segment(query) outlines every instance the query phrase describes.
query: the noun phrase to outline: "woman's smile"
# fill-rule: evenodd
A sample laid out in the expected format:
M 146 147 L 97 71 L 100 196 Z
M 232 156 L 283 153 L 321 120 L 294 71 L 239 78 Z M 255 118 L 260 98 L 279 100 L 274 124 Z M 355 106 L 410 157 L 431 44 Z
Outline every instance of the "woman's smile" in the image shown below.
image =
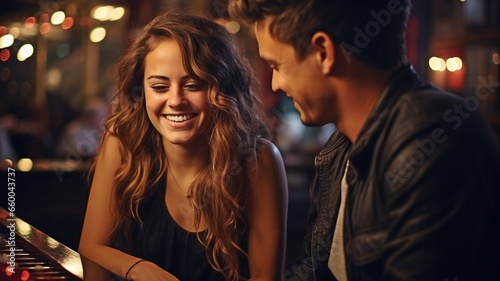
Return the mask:
M 167 114 L 163 116 L 167 119 L 167 120 L 178 123 L 181 123 L 191 119 L 198 115 L 196 114 L 181 114 L 183 115 L 175 114 Z

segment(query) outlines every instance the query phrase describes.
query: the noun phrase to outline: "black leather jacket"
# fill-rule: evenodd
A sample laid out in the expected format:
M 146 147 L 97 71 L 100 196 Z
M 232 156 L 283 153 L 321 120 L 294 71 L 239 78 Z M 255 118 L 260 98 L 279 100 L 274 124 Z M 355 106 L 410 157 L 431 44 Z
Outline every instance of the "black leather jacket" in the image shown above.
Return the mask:
M 485 97 L 485 91 L 463 99 L 422 83 L 410 66 L 403 66 L 394 75 L 387 90 L 383 95 L 365 124 L 356 143 L 351 148 L 349 141 L 338 132 L 333 135 L 316 158 L 317 172 L 310 189 L 311 203 L 304 253 L 286 273 L 286 280 L 335 280 L 327 265 L 335 223 L 339 207 L 340 185 L 347 158 L 350 162 L 347 174 L 348 190 L 344 232 L 346 257 L 349 280 L 424 280 L 429 281 L 498 280 L 500 275 L 500 147 L 498 139 L 481 116 L 476 103 Z
M 328 267 L 328 261 L 335 223 L 339 208 L 340 200 L 340 190 L 341 182 L 346 163 L 348 149 L 351 144 L 348 139 L 337 131 L 333 134 L 315 159 L 316 173 L 313 182 L 310 187 L 310 207 L 308 215 L 308 228 L 303 244 L 303 254 L 297 258 L 294 265 L 284 274 L 287 281 L 306 280 L 334 280 L 332 275 Z

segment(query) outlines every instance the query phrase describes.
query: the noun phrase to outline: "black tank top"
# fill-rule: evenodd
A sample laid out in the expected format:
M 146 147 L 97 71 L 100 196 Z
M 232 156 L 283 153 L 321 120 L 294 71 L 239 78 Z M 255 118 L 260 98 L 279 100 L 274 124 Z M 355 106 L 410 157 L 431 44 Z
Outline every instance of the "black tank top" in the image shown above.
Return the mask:
M 182 281 L 225 281 L 223 275 L 212 268 L 209 263 L 206 256 L 206 249 L 198 240 L 196 233 L 187 231 L 175 222 L 168 211 L 165 201 L 166 184 L 163 179 L 141 203 L 139 209 L 140 216 L 144 224 L 142 230 L 138 222 L 134 224 L 130 238 L 132 242 L 131 248 L 123 251 L 152 262 L 161 267 Z M 248 264 L 246 259 L 243 255 L 240 259 L 240 269 L 244 277 L 248 278 Z M 247 234 L 242 234 L 243 245 L 240 246 L 246 251 Z M 205 232 L 200 232 L 201 236 Z

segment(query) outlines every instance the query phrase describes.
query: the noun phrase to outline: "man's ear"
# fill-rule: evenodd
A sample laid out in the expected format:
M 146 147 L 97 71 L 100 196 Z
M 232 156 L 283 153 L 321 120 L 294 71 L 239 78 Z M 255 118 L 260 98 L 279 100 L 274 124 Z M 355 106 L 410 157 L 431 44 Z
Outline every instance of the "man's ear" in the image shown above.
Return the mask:
M 322 70 L 322 74 L 328 74 L 332 72 L 333 66 L 335 62 L 335 46 L 331 38 L 327 33 L 323 32 L 316 32 L 311 39 L 311 43 L 312 51 L 315 52 L 316 58 Z

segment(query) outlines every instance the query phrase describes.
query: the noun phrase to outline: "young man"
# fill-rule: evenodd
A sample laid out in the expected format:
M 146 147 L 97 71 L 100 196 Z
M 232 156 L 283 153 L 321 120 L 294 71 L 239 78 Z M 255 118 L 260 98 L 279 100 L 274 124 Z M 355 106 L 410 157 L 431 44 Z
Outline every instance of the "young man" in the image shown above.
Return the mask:
M 273 71 L 272 85 L 273 91 L 282 91 L 292 98 L 304 124 L 314 126 L 334 122 L 341 133 L 335 133 L 316 159 L 317 174 L 311 188 L 311 205 L 308 234 L 305 239 L 305 253 L 287 272 L 287 280 L 492 280 L 500 277 L 500 149 L 498 140 L 478 109 L 479 101 L 489 94 L 480 90 L 465 99 L 442 91 L 422 82 L 406 60 L 404 38 L 410 6 L 409 0 L 311 0 L 307 1 L 253 0 L 231 0 L 228 10 L 232 16 L 245 22 L 254 24 L 261 57 L 268 61 Z

